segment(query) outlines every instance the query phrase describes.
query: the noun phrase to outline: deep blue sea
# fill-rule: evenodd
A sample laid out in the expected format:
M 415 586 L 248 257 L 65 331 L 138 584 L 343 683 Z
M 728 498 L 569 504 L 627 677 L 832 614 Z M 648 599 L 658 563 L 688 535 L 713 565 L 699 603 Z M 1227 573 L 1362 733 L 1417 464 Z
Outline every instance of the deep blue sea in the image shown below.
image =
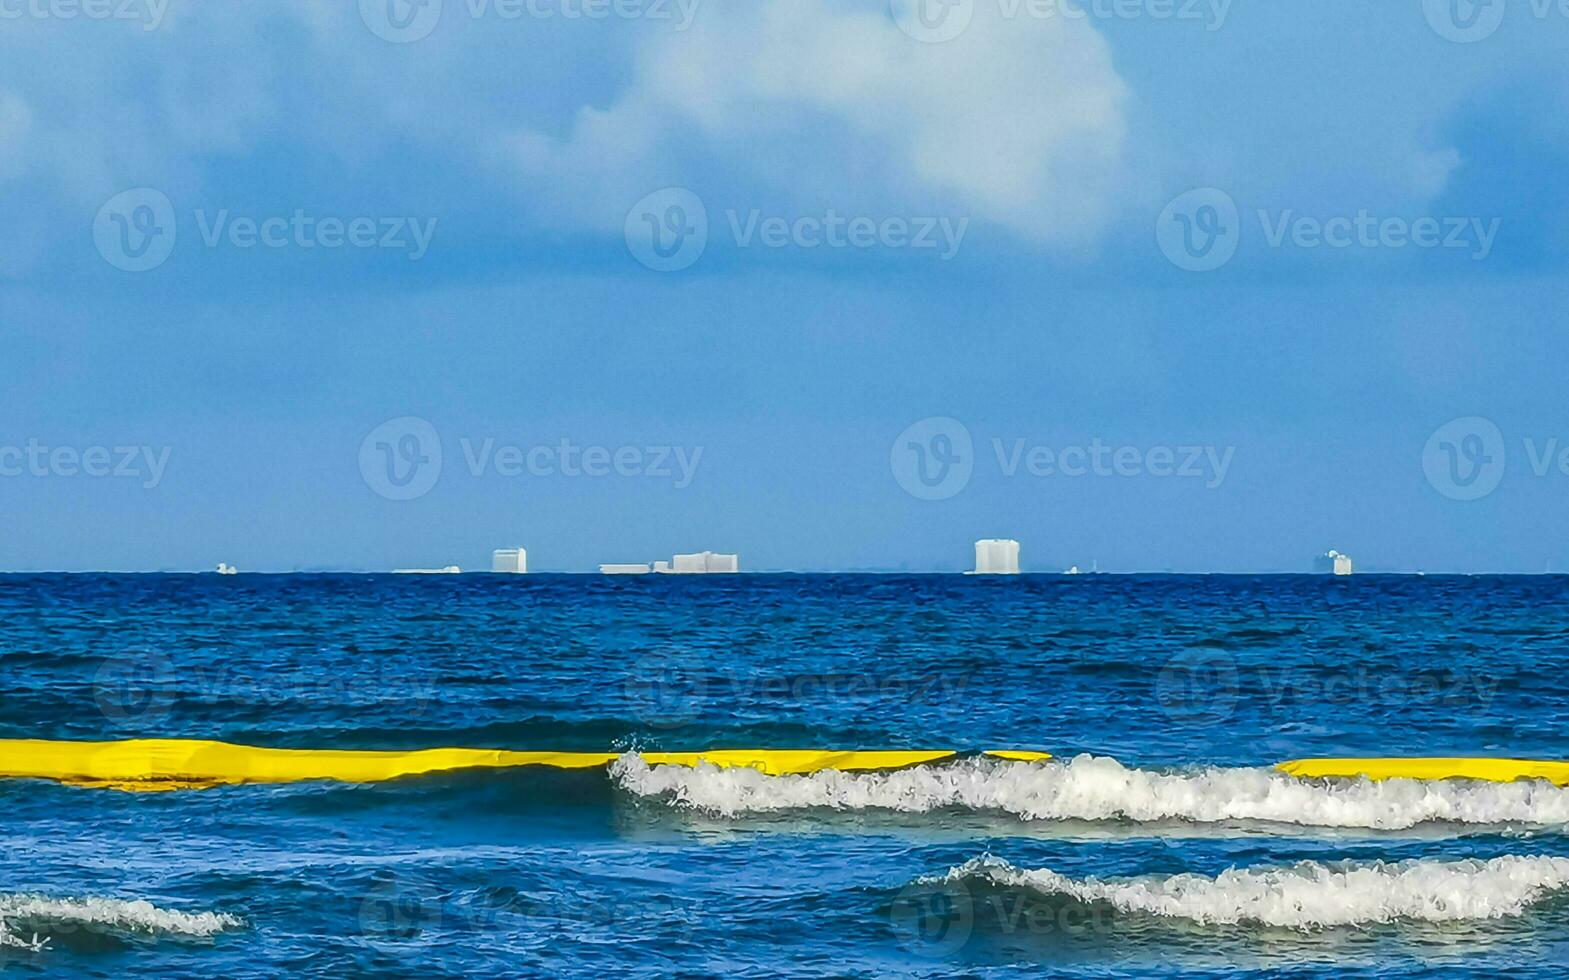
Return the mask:
M 0 968 L 64 976 L 715 976 L 1411 976 L 1432 973 L 1560 977 L 1569 956 L 1569 790 L 1537 785 L 1293 780 L 1267 768 L 1290 758 L 1356 755 L 1487 755 L 1569 760 L 1569 578 L 808 575 L 675 576 L 0 576 L 0 738 L 187 737 L 296 748 L 482 747 L 624 751 L 610 771 L 494 770 L 445 773 L 370 785 L 303 783 L 137 794 L 28 780 L 0 780 Z M 648 766 L 637 751 L 720 747 L 1038 749 L 1058 757 L 1047 764 L 968 758 L 896 772 L 774 777 L 751 771 Z

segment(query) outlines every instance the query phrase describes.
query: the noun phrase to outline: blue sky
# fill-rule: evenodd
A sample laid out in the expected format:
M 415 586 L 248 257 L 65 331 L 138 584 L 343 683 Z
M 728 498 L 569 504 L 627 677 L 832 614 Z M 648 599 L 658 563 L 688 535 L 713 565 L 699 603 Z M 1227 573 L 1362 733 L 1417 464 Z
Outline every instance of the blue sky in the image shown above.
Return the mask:
M 975 537 L 1018 537 L 1030 569 L 1293 571 L 1332 546 L 1373 570 L 1569 570 L 1566 260 L 1569 256 L 1569 15 L 1525 0 L 1286 4 L 961 0 L 951 10 L 840 0 L 769 3 L 392 2 L 231 4 L 149 0 L 104 6 L 21 0 L 0 8 L 0 365 L 0 569 L 59 569 L 484 567 L 491 548 L 524 544 L 538 570 L 577 570 L 707 548 L 739 551 L 750 569 L 965 568 Z M 922 484 L 918 466 L 962 433 L 970 449 Z

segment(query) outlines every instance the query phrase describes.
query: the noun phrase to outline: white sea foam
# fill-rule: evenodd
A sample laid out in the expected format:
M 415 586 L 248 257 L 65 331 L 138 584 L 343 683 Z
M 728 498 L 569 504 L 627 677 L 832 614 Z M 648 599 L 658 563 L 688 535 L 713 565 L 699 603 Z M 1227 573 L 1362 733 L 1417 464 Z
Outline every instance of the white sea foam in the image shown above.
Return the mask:
M 27 894 L 0 894 L 0 945 L 37 950 L 43 950 L 50 940 L 32 930 L 54 926 L 59 932 L 84 928 L 111 929 L 134 933 L 191 937 L 210 937 L 222 931 L 242 925 L 240 918 L 222 913 L 205 912 L 191 913 L 160 908 L 145 900 L 127 900 L 98 897 L 66 899 Z M 13 932 L 17 920 L 27 924 L 26 935 Z
M 1541 781 L 1498 783 L 1463 780 L 1433 781 L 1398 779 L 1375 782 L 1364 779 L 1303 780 L 1266 768 L 1213 768 L 1165 772 L 1125 767 L 1113 759 L 1084 755 L 1065 761 L 1035 763 L 972 759 L 882 773 L 849 773 L 830 770 L 801 776 L 770 776 L 745 768 L 650 766 L 636 754 L 627 754 L 612 766 L 613 777 L 631 793 L 722 816 L 823 808 L 845 811 L 880 810 L 914 813 L 950 808 L 1009 813 L 1028 820 L 1152 821 L 1256 821 L 1333 828 L 1403 829 L 1426 823 L 1569 825 L 1569 790 Z
M 1105 903 L 1121 912 L 1186 919 L 1202 924 L 1248 923 L 1297 929 L 1352 926 L 1400 921 L 1452 922 L 1516 917 L 1547 894 L 1569 886 L 1569 857 L 1503 856 L 1484 861 L 1422 859 L 1396 863 L 1326 865 L 1308 860 L 1287 868 L 1230 869 L 1213 878 L 1195 874 L 1159 875 L 1123 879 L 1071 878 L 1047 869 L 1020 869 L 1000 859 L 986 855 L 925 883 L 985 882 L 1067 897 L 1083 903 Z

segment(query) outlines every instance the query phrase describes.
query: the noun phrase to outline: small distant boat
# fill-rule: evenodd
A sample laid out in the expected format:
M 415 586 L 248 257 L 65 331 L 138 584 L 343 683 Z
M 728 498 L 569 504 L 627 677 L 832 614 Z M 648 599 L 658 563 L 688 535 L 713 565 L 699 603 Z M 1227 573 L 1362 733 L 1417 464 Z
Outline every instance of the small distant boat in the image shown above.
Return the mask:
M 437 569 L 394 569 L 392 574 L 405 575 L 430 575 L 453 574 L 461 574 L 461 567 L 453 565 Z
M 235 566 L 220 562 L 216 569 L 216 573 L 220 575 L 238 575 L 238 570 Z

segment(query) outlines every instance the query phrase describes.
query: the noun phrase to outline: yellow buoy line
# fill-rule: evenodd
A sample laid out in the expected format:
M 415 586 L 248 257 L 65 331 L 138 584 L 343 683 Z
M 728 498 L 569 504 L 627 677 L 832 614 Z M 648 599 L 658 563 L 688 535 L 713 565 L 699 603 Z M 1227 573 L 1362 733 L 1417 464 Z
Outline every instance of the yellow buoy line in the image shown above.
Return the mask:
M 541 766 L 567 770 L 605 767 L 621 755 L 614 752 L 569 752 L 452 748 L 399 751 L 378 751 L 268 748 L 206 740 L 138 739 L 102 742 L 35 740 L 0 740 L 0 778 L 42 778 L 83 785 L 142 790 L 193 788 L 246 783 L 283 783 L 316 780 L 368 783 L 436 772 L 466 769 Z M 857 771 L 893 770 L 958 757 L 953 750 L 825 750 L 723 749 L 692 752 L 641 752 L 647 763 L 695 766 L 704 763 L 723 768 L 749 768 L 771 775 L 805 774 L 824 770 Z M 1000 755 L 1017 760 L 1048 760 L 1046 753 L 1009 751 Z
M 1344 777 L 1349 778 L 1362 777 L 1376 781 L 1400 778 L 1426 780 L 1468 779 L 1498 782 L 1511 782 L 1517 780 L 1545 780 L 1560 786 L 1569 786 L 1569 763 L 1542 761 L 1489 758 L 1336 758 L 1288 761 L 1280 764 L 1275 768 L 1290 775 L 1306 778 Z
M 87 786 L 147 791 L 253 783 L 286 783 L 317 780 L 368 783 L 452 770 L 538 766 L 569 770 L 606 767 L 621 755 L 616 752 L 568 752 L 451 748 L 398 751 L 269 748 L 207 740 L 143 739 L 113 741 L 0 740 L 0 778 L 37 778 Z M 979 755 L 1004 760 L 1030 762 L 1051 760 L 1049 753 L 1020 750 L 985 750 L 979 753 L 950 750 L 844 750 L 714 749 L 698 751 L 638 753 L 649 764 L 751 769 L 773 776 L 807 774 L 827 770 L 851 772 L 885 771 Z M 1569 763 L 1505 759 L 1423 758 L 1349 758 L 1290 761 L 1276 766 L 1281 772 L 1301 778 L 1468 779 L 1505 782 L 1519 779 L 1542 780 L 1569 787 Z

